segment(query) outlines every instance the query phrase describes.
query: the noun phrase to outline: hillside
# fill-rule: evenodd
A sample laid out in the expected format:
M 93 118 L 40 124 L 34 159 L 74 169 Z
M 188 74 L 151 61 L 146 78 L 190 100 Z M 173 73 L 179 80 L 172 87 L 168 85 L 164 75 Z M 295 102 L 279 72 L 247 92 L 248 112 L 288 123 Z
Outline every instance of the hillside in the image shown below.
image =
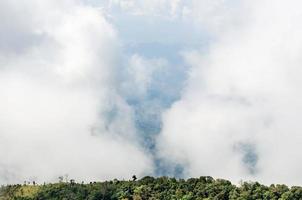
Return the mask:
M 81 183 L 76 183 L 72 180 L 68 183 L 63 182 L 59 183 L 38 185 L 16 185 L 2 186 L 0 192 L 0 200 L 42 200 L 46 199 L 57 200 L 81 200 L 85 199 L 90 200 L 121 200 L 145 200 L 149 199 L 168 200 L 187 200 L 194 199 L 198 200 L 207 199 L 226 200 L 230 199 L 252 200 L 260 199 L 287 200 L 285 199 L 293 200 L 302 199 L 302 187 L 295 186 L 291 187 L 284 185 L 273 185 L 267 186 L 254 182 L 245 182 L 238 186 L 233 185 L 230 181 L 209 177 L 191 178 L 187 180 L 164 177 L 157 178 L 149 177 L 145 177 L 139 180 L 133 180 L 131 181 L 121 181 L 117 180 L 102 182 L 93 182 L 87 184 Z

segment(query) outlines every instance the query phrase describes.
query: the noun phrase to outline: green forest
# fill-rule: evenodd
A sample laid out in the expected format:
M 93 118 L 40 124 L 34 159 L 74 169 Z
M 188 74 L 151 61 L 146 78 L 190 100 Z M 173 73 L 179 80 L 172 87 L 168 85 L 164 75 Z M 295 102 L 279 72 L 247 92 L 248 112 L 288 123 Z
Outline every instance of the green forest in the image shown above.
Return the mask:
M 156 178 L 148 176 L 138 180 L 134 175 L 132 180 L 116 180 L 102 182 L 78 183 L 73 180 L 66 182 L 61 181 L 57 183 L 41 184 L 32 183 L 2 186 L 0 192 L 0 200 L 70 200 L 194 200 L 234 200 L 258 200 L 262 199 L 283 200 L 297 200 L 302 199 L 302 187 L 295 186 L 289 187 L 282 184 L 273 184 L 268 187 L 257 182 L 243 182 L 237 186 L 227 180 L 221 179 L 215 179 L 211 177 L 190 178 L 186 180 L 166 177 L 162 177 Z

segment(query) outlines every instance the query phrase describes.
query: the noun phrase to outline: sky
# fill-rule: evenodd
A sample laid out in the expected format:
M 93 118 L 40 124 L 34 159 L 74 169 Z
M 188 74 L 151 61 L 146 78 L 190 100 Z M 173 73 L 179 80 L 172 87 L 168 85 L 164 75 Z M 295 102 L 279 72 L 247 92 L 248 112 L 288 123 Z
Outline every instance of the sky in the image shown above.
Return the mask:
M 245 180 L 258 181 L 266 184 L 281 183 L 301 185 L 302 147 L 301 122 L 302 106 L 301 83 L 302 45 L 302 3 L 298 0 L 83 0 L 30 0 L 22 2 L 15 0 L 1 0 L 0 5 L 0 184 L 21 183 L 25 181 L 48 182 L 57 182 L 60 175 L 86 182 L 111 179 L 130 179 L 135 173 L 139 178 L 147 175 L 160 176 L 172 176 L 183 178 L 206 176 L 229 179 L 235 183 Z

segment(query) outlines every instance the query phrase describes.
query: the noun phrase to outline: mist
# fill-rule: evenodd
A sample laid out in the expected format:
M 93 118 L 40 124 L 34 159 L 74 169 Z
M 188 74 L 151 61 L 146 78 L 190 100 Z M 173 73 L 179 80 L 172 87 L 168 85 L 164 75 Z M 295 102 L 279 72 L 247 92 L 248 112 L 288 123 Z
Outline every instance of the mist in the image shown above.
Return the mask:
M 133 114 L 130 108 L 116 92 L 117 67 L 120 57 L 120 49 L 116 32 L 98 10 L 76 1 L 32 1 L 23 2 L 15 1 L 2 1 L 0 6 L 1 10 L 1 30 L 0 85 L 0 136 L 1 140 L 0 151 L 0 183 L 21 183 L 25 180 L 41 182 L 48 181 L 57 181 L 58 177 L 66 175 L 79 181 L 90 181 L 102 179 L 127 178 L 134 174 L 140 175 L 152 171 L 152 163 L 149 157 L 134 139 L 136 132 L 132 118 Z
M 0 4 L 0 184 L 20 183 L 24 181 L 49 182 L 58 181 L 58 177 L 67 175 L 77 181 L 94 181 L 118 178 L 127 180 L 134 174 L 140 177 L 147 175 L 166 175 L 184 178 L 206 176 L 229 179 L 236 183 L 242 180 L 260 181 L 267 184 L 273 183 L 301 184 L 302 175 L 299 170 L 302 166 L 300 123 L 299 118 L 302 112 L 300 89 L 301 85 L 302 13 L 300 0 L 261 0 L 188 0 L 143 1 L 139 0 L 47 0 L 43 1 L 33 0 L 22 2 L 15 0 L 2 0 Z
M 240 17 L 236 10 L 224 13 L 215 19 L 229 19 L 223 23 L 210 23 L 218 26 L 210 26 L 208 30 L 213 33 L 213 41 L 206 52 L 197 50 L 184 53 L 184 57 L 192 67 L 189 73 L 188 83 L 184 90 L 180 100 L 173 104 L 171 108 L 163 114 L 163 129 L 158 139 L 160 155 L 174 162 L 180 162 L 184 167 L 186 176 L 210 175 L 230 179 L 238 183 L 241 180 L 257 180 L 268 184 L 272 182 L 294 184 L 301 184 L 301 175 L 300 170 L 302 162 L 300 154 L 301 150 L 301 125 L 300 121 L 301 109 L 301 78 L 301 24 L 301 1 L 267 1 L 243 1 L 236 5 L 240 10 Z M 228 8 L 228 1 L 216 1 L 216 8 Z M 204 20 L 198 20 L 200 24 Z

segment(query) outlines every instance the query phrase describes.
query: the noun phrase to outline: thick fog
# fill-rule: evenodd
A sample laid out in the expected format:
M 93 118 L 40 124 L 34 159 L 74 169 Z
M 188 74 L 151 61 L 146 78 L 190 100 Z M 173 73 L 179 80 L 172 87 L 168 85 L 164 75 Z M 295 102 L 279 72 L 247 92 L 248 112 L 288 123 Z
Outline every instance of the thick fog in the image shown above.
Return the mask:
M 302 175 L 299 170 L 302 166 L 301 150 L 300 117 L 302 113 L 301 95 L 302 9 L 302 3 L 297 0 L 223 0 L 104 0 L 30 0 L 22 2 L 15 0 L 2 0 L 0 4 L 0 184 L 20 183 L 24 181 L 51 182 L 65 175 L 78 181 L 91 181 L 118 178 L 129 179 L 134 173 L 139 177 L 146 175 L 171 175 L 179 177 L 197 177 L 203 175 L 229 179 L 237 183 L 241 180 L 255 180 L 267 183 L 301 184 Z

